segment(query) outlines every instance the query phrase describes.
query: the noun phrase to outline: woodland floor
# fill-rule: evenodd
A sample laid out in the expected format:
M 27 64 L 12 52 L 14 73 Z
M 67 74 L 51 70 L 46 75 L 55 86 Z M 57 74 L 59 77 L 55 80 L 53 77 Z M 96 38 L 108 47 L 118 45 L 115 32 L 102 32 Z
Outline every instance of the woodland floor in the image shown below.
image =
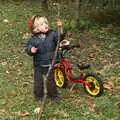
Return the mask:
M 70 94 L 69 88 L 65 89 L 58 89 L 60 93 L 63 98 L 61 101 L 55 103 L 47 99 L 43 115 L 43 120 L 119 120 L 120 116 L 120 32 L 119 34 L 120 28 L 118 27 L 108 26 L 106 27 L 96 28 L 88 30 L 77 32 L 68 32 L 65 38 L 71 41 L 71 44 L 79 43 L 82 46 L 78 49 L 71 50 L 72 56 L 76 57 L 79 62 L 86 63 L 90 63 L 92 66 L 92 70 L 99 72 L 104 81 L 104 85 L 105 89 L 103 95 L 95 98 L 90 96 L 85 93 L 83 88 L 80 84 L 76 86 Z M 1 28 L 0 35 L 0 120 L 36 120 L 36 115 L 33 110 L 40 106 L 36 101 L 35 103 L 32 92 L 33 88 L 33 77 L 32 58 L 27 55 L 24 51 L 24 46 L 26 42 L 26 38 L 28 31 L 26 23 L 28 16 L 32 15 L 35 12 L 40 12 L 37 8 L 39 6 L 37 2 L 30 3 L 26 2 L 14 2 L 8 3 L 0 2 L 0 30 Z

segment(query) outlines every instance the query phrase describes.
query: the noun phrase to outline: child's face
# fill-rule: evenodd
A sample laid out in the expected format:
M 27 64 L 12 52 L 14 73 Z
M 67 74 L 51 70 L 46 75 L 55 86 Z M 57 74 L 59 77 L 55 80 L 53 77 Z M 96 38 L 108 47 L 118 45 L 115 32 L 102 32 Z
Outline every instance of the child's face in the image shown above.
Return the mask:
M 49 28 L 49 25 L 46 23 L 39 23 L 38 27 L 37 28 L 38 32 L 43 32 L 44 33 L 48 32 Z
M 39 32 L 47 33 L 49 29 L 49 26 L 46 18 L 41 17 L 41 18 L 35 20 L 35 29 L 34 29 L 36 33 Z

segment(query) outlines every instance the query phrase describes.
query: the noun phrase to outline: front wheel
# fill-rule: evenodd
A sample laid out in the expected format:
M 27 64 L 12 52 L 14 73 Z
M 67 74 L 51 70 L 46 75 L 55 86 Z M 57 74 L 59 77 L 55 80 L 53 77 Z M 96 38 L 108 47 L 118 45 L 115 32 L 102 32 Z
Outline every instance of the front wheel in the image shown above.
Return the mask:
M 57 87 L 61 88 L 65 88 L 67 86 L 67 82 L 66 75 L 64 69 L 65 68 L 61 66 L 59 67 L 55 67 L 54 70 L 54 79 Z
M 102 96 L 101 95 L 103 92 L 103 83 L 102 79 L 99 78 L 101 77 L 97 77 L 99 76 L 95 73 L 93 74 L 92 72 L 91 74 L 87 74 L 84 79 L 85 81 L 84 88 L 86 92 L 87 93 L 92 96 L 96 96 L 94 97 L 98 96 Z

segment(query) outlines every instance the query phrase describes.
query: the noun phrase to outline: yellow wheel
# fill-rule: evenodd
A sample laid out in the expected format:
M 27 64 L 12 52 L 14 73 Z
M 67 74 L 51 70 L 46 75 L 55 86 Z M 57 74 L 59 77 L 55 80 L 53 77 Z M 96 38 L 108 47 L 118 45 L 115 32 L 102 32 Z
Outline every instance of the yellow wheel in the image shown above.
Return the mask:
M 92 96 L 100 96 L 103 92 L 103 83 L 101 79 L 96 75 L 98 74 L 90 74 L 85 77 L 85 82 L 84 87 L 86 92 Z
M 54 76 L 55 82 L 57 87 L 63 88 L 66 87 L 66 78 L 65 74 L 64 69 L 61 68 L 61 67 L 58 67 L 54 68 Z

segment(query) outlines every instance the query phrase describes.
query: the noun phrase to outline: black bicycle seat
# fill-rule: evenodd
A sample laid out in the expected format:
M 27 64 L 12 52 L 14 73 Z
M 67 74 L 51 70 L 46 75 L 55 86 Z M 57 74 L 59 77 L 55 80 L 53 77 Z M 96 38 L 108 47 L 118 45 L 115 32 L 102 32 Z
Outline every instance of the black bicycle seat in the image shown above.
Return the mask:
M 81 70 L 90 68 L 90 65 L 88 64 L 77 64 L 77 67 Z

